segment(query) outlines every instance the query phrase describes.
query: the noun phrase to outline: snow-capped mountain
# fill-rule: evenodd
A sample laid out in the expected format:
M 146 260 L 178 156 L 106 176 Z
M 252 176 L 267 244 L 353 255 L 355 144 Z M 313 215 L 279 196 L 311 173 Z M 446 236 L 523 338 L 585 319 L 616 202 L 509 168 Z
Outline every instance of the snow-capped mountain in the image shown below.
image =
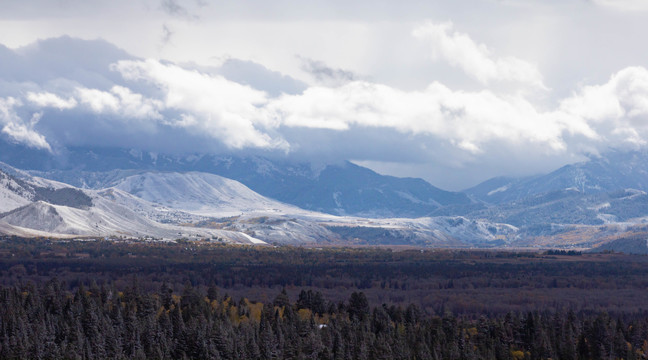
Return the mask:
M 218 238 L 237 243 L 263 243 L 263 242 L 240 232 L 215 229 L 192 228 L 158 223 L 139 215 L 132 211 L 116 203 L 95 196 L 93 206 L 83 209 L 58 205 L 54 205 L 41 201 L 35 202 L 0 215 L 0 221 L 15 227 L 37 231 L 37 234 L 50 234 L 50 236 L 61 236 L 70 237 L 68 235 L 102 237 L 106 236 L 133 237 L 148 237 L 168 239 L 186 238 Z
M 443 246 L 493 245 L 510 240 L 516 231 L 514 227 L 457 217 L 372 219 L 338 216 L 308 211 L 263 197 L 236 181 L 211 174 L 194 172 L 184 173 L 144 172 L 117 180 L 111 187 L 97 190 L 75 188 L 62 183 L 31 176 L 24 172 L 5 166 L 4 169 L 16 176 L 2 172 L 2 195 L 11 196 L 12 202 L 0 216 L 0 233 L 24 236 L 105 236 L 148 237 L 171 239 L 184 237 L 195 238 L 217 238 L 232 242 L 297 244 L 312 243 L 347 243 L 342 228 L 352 229 L 367 243 L 373 243 L 377 231 L 391 234 L 391 238 L 401 238 L 412 244 Z
M 474 198 L 492 204 L 499 204 L 523 199 L 535 195 L 566 190 L 571 190 L 586 194 L 610 192 L 626 189 L 635 189 L 648 192 L 648 150 L 632 151 L 612 150 L 597 157 L 593 156 L 587 161 L 564 166 L 548 174 L 519 179 L 501 177 L 488 180 L 464 191 Z
M 126 155 L 119 150 L 104 163 L 104 153 L 91 155 L 103 160 L 85 169 L 34 171 L 25 172 L 0 164 L 0 232 L 14 234 L 104 235 L 125 234 L 167 238 L 190 237 L 217 237 L 236 242 L 250 242 L 249 237 L 270 243 L 294 244 L 313 243 L 413 244 L 427 246 L 499 246 L 586 247 L 597 246 L 625 233 L 635 234 L 648 222 L 648 153 L 640 151 L 627 153 L 613 152 L 586 162 L 566 166 L 546 175 L 522 179 L 494 178 L 469 190 L 472 201 L 465 195 L 434 190 L 429 184 L 417 179 L 402 179 L 383 176 L 351 163 L 316 166 L 275 161 L 259 157 L 227 157 L 205 156 L 177 158 L 147 153 L 130 152 Z M 213 172 L 227 173 L 251 183 L 276 197 L 290 197 L 292 204 L 262 195 L 237 180 L 217 175 Z M 146 170 L 147 167 L 176 168 L 206 168 L 211 172 Z M 123 164 L 124 155 L 131 158 L 132 168 L 108 170 L 115 164 Z M 83 190 L 64 183 L 33 176 L 34 173 L 81 186 Z M 427 216 L 412 218 L 419 211 Z M 304 209 L 293 204 L 306 204 Z
M 221 229 L 197 228 L 161 223 L 135 211 L 145 209 L 154 217 L 161 217 L 161 213 L 174 214 L 173 219 L 194 219 L 191 214 L 183 215 L 179 212 L 160 207 L 115 189 L 108 191 L 86 191 L 48 180 L 29 177 L 23 174 L 18 178 L 0 170 L 0 204 L 3 210 L 0 214 L 0 234 L 24 236 L 51 236 L 55 237 L 90 236 L 99 237 L 108 236 L 149 237 L 175 239 L 184 237 L 195 238 L 215 238 L 230 242 L 245 243 L 265 243 L 243 232 Z
M 183 173 L 148 172 L 130 176 L 117 182 L 112 188 L 100 191 L 100 195 L 111 191 L 111 197 L 117 198 L 123 191 L 148 202 L 164 206 L 168 215 L 169 208 L 187 214 L 193 214 L 209 218 L 201 222 L 202 226 L 209 225 L 245 232 L 270 242 L 297 244 L 307 242 L 317 242 L 338 240 L 339 234 L 330 229 L 335 226 L 352 227 L 365 231 L 365 237 L 376 229 L 386 229 L 395 238 L 399 236 L 413 243 L 447 246 L 451 244 L 460 246 L 463 242 L 480 243 L 484 244 L 508 238 L 515 232 L 515 228 L 457 217 L 445 217 L 409 219 L 404 218 L 367 220 L 362 218 L 333 216 L 304 210 L 263 197 L 236 181 L 215 175 L 195 172 Z M 160 215 L 159 209 L 148 209 L 148 217 Z M 129 203 L 130 208 L 141 208 L 141 206 Z M 124 200 L 120 200 L 125 206 Z
M 465 194 L 445 191 L 437 188 L 421 179 L 392 177 L 378 174 L 371 170 L 349 162 L 318 166 L 308 163 L 291 163 L 255 157 L 245 158 L 225 157 L 210 159 L 213 172 L 241 182 L 262 195 L 307 209 L 331 214 L 370 217 L 415 217 L 428 216 L 434 211 L 445 206 L 472 203 Z
M 180 173 L 149 172 L 130 176 L 117 181 L 113 187 L 129 193 L 147 201 L 165 206 L 174 209 L 211 217 L 222 217 L 240 215 L 246 213 L 279 214 L 293 214 L 306 213 L 301 209 L 269 199 L 251 190 L 239 182 L 216 175 L 196 172 Z
M 24 187 L 12 177 L 5 173 L 0 171 L 0 213 L 12 210 L 19 207 L 29 204 L 33 199 L 35 194 L 31 190 Z
M 472 204 L 471 200 L 463 193 L 445 191 L 435 187 L 421 179 L 392 177 L 378 174 L 371 170 L 349 162 L 330 164 L 319 164 L 287 160 L 279 160 L 256 156 L 223 156 L 199 154 L 184 156 L 176 156 L 139 151 L 130 149 L 98 148 L 72 148 L 65 151 L 63 156 L 56 157 L 46 152 L 39 153 L 31 148 L 21 152 L 11 147 L 10 152 L 24 154 L 20 156 L 3 157 L 0 150 L 0 161 L 31 170 L 33 175 L 61 181 L 78 187 L 100 189 L 113 183 L 116 179 L 145 171 L 186 172 L 202 172 L 218 175 L 238 181 L 259 194 L 304 209 L 338 215 L 374 217 L 415 217 L 428 216 L 442 208 Z M 3 144 L 0 140 L 0 148 L 19 145 Z
M 26 181 L 22 178 L 10 175 L 6 172 L 0 170 L 0 212 L 10 211 L 16 208 L 38 201 L 45 201 L 54 204 L 63 205 L 73 207 L 86 207 L 91 205 L 91 199 L 84 192 L 54 181 L 43 179 L 34 179 L 31 181 Z M 18 170 L 13 172 L 19 174 Z
M 648 221 L 648 151 L 611 151 L 597 157 L 593 157 L 587 161 L 565 166 L 548 174 L 521 179 L 505 178 L 493 178 L 467 191 L 472 197 L 485 202 L 484 208 L 471 211 L 464 215 L 470 218 L 478 218 L 498 223 L 506 223 L 518 227 L 518 244 L 536 246 L 560 246 L 577 245 L 587 247 L 596 246 L 609 240 L 613 240 L 627 233 L 631 235 L 642 231 Z

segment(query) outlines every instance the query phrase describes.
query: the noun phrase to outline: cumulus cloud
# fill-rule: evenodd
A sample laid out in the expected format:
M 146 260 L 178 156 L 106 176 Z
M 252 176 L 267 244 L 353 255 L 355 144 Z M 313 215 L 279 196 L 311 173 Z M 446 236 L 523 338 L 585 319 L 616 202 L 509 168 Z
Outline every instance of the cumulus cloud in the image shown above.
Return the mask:
M 266 150 L 306 157 L 310 160 L 328 156 L 334 160 L 352 159 L 369 163 L 399 163 L 416 162 L 425 166 L 470 167 L 485 164 L 492 168 L 509 170 L 524 167 L 531 172 L 544 157 L 574 160 L 574 154 L 623 146 L 646 146 L 648 137 L 648 70 L 643 67 L 629 67 L 616 72 L 607 80 L 581 87 L 552 107 L 541 107 L 524 92 L 510 94 L 488 90 L 474 91 L 459 90 L 437 81 L 417 90 L 404 90 L 385 84 L 361 80 L 341 72 L 341 83 L 307 87 L 255 63 L 231 60 L 218 69 L 192 68 L 162 61 L 129 59 L 115 62 L 101 74 L 101 86 L 84 78 L 96 78 L 93 73 L 65 83 L 35 80 L 12 89 L 7 81 L 6 98 L 0 98 L 0 129 L 3 136 L 36 148 L 51 150 L 50 145 L 84 144 L 82 139 L 94 137 L 104 146 L 155 147 L 157 151 L 173 148 L 188 152 Z M 500 70 L 503 60 L 494 56 L 484 47 L 446 28 L 442 32 L 450 44 L 443 51 L 460 59 L 472 57 L 476 68 L 483 66 L 491 70 L 476 73 L 487 82 L 508 80 L 532 84 L 541 77 L 511 75 Z M 503 156 L 518 165 L 501 165 Z M 456 66 L 474 68 L 467 60 Z M 277 81 L 286 81 L 280 88 L 273 87 Z M 335 75 L 335 69 L 317 63 Z M 169 138 L 184 145 L 169 144 Z
M 14 112 L 14 107 L 21 105 L 21 102 L 17 99 L 13 97 L 9 97 L 7 98 L 0 98 L 0 118 L 3 122 L 7 122 L 11 120 L 16 116 Z
M 52 150 L 45 137 L 33 129 L 41 117 L 43 113 L 37 113 L 33 114 L 31 120 L 26 123 L 16 114 L 14 108 L 23 104 L 20 101 L 12 97 L 7 98 L 0 98 L 0 122 L 3 126 L 1 132 L 9 136 L 12 140 L 34 148 L 43 149 L 47 150 L 51 152 Z
M 67 99 L 62 98 L 55 94 L 48 92 L 27 92 L 27 99 L 32 103 L 39 107 L 51 107 L 56 108 L 60 110 L 66 110 L 75 108 L 77 106 L 77 102 L 74 98 L 70 97 Z
M 612 75 L 606 84 L 585 86 L 572 96 L 562 101 L 559 110 L 563 117 L 573 119 L 577 119 L 588 124 L 596 134 L 600 136 L 604 142 L 616 144 L 628 143 L 645 146 L 648 135 L 648 69 L 641 67 L 628 67 Z
M 457 147 L 472 153 L 482 152 L 481 144 L 493 141 L 521 144 L 527 142 L 542 143 L 557 151 L 565 147 L 561 134 L 566 131 L 591 136 L 580 127 L 553 116 L 539 112 L 530 102 L 519 96 L 501 97 L 489 91 L 473 92 L 454 91 L 439 83 L 433 83 L 424 90 L 407 92 L 383 85 L 364 82 L 353 82 L 337 88 L 319 87 L 308 88 L 303 95 L 283 96 L 270 104 L 269 108 L 281 119 L 283 125 L 291 127 L 305 127 L 344 131 L 354 127 L 385 128 L 392 129 L 404 134 L 419 135 L 430 135 L 450 142 Z
M 158 100 L 144 98 L 144 96 L 133 92 L 126 87 L 114 85 L 109 92 L 96 89 L 92 89 L 80 87 L 76 89 L 77 94 L 80 103 L 86 105 L 95 113 L 102 114 L 110 113 L 121 116 L 128 119 L 161 119 L 162 115 L 157 111 L 164 107 L 162 102 Z
M 437 23 L 429 22 L 413 30 L 413 35 L 418 38 L 428 40 L 431 47 L 432 59 L 441 59 L 447 61 L 450 65 L 461 68 L 468 75 L 485 84 L 494 81 L 500 81 L 515 82 L 542 89 L 547 89 L 543 83 L 542 76 L 536 65 L 514 57 L 495 57 L 486 45 L 477 43 L 467 34 L 454 31 L 452 22 Z
M 168 124 L 186 129 L 197 133 L 206 134 L 220 140 L 230 148 L 239 149 L 247 147 L 274 148 L 287 148 L 288 144 L 282 138 L 274 138 L 263 129 L 272 129 L 276 124 L 263 108 L 268 101 L 266 93 L 228 80 L 219 75 L 210 75 L 153 60 L 145 61 L 121 61 L 114 65 L 113 69 L 118 71 L 128 80 L 141 80 L 150 82 L 162 88 L 165 93 L 164 104 L 166 108 L 181 111 L 181 116 L 177 119 L 167 119 Z
M 289 150 L 291 145 L 284 134 L 290 134 L 289 129 L 308 129 L 347 133 L 360 137 L 370 129 L 399 133 L 405 139 L 411 137 L 449 144 L 445 151 L 454 148 L 455 159 L 466 159 L 461 152 L 484 157 L 495 144 L 513 149 L 533 148 L 556 154 L 623 144 L 645 144 L 644 138 L 648 135 L 648 70 L 641 67 L 626 68 L 613 75 L 606 84 L 585 86 L 559 104 L 555 110 L 542 111 L 521 94 L 503 95 L 486 90 L 470 92 L 454 90 L 436 81 L 420 91 L 405 91 L 381 84 L 364 81 L 352 81 L 337 87 L 313 86 L 300 93 L 270 97 L 264 92 L 230 81 L 219 75 L 213 75 L 154 60 L 139 61 L 129 60 L 115 63 L 112 68 L 132 83 L 149 83 L 161 89 L 161 98 L 149 98 L 122 86 L 114 86 L 108 91 L 79 87 L 73 97 L 66 100 L 61 96 L 49 93 L 28 93 L 27 98 L 33 105 L 64 109 L 74 104 L 96 114 L 115 115 L 117 119 L 128 118 L 139 119 L 146 123 L 182 129 L 194 135 L 216 139 L 231 149 L 257 148 Z M 25 143 L 36 123 L 26 125 L 13 120 L 4 132 Z M 32 146 L 40 146 L 39 138 L 33 137 Z M 376 146 L 357 141 L 354 146 Z M 10 106 L 20 106 L 17 99 Z
M 543 111 L 522 95 L 500 95 L 487 90 L 476 92 L 455 91 L 440 83 L 433 83 L 424 90 L 407 92 L 383 85 L 365 82 L 353 82 L 337 88 L 312 87 L 297 95 L 285 95 L 268 104 L 268 109 L 280 119 L 283 126 L 346 131 L 365 128 L 382 128 L 394 130 L 405 135 L 422 135 L 448 142 L 456 148 L 474 154 L 479 154 L 494 144 L 507 144 L 513 148 L 524 149 L 540 145 L 551 152 L 575 152 L 581 149 L 602 149 L 627 145 L 646 145 L 648 136 L 648 69 L 641 67 L 628 67 L 616 73 L 605 84 L 585 86 L 568 98 L 563 100 L 556 109 Z

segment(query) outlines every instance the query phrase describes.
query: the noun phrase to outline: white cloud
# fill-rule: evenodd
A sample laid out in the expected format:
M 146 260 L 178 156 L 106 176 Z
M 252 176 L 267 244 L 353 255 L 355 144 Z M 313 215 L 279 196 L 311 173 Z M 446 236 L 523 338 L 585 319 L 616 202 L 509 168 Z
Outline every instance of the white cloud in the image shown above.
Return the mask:
M 452 22 L 438 23 L 429 22 L 413 30 L 413 35 L 418 38 L 428 40 L 431 47 L 432 59 L 443 59 L 453 66 L 461 68 L 464 72 L 484 84 L 494 81 L 503 81 L 516 82 L 542 89 L 547 89 L 543 83 L 542 76 L 536 65 L 514 57 L 495 57 L 486 45 L 477 43 L 466 34 L 454 31 Z
M 645 145 L 648 137 L 648 69 L 641 67 L 628 67 L 612 75 L 607 83 L 600 85 L 585 86 L 577 93 L 561 102 L 559 109 L 563 116 L 581 120 L 591 126 L 594 131 L 601 136 L 602 140 L 613 145 L 627 143 Z
M 158 112 L 163 108 L 162 102 L 158 100 L 145 98 L 143 95 L 134 93 L 129 89 L 125 87 L 116 85 L 111 88 L 110 92 L 80 87 L 75 89 L 80 103 L 87 105 L 94 113 L 111 113 L 122 116 L 126 118 L 141 119 L 161 119 L 162 115 Z
M 35 113 L 29 123 L 25 123 L 21 118 L 16 115 L 14 108 L 23 105 L 20 101 L 12 97 L 7 98 L 0 98 L 0 122 L 3 126 L 1 132 L 7 135 L 15 141 L 36 148 L 45 149 L 51 152 L 52 150 L 49 144 L 43 135 L 39 134 L 34 128 L 42 115 L 41 113 Z
M 436 81 L 421 91 L 404 91 L 385 85 L 362 81 L 353 81 L 338 87 L 313 86 L 301 93 L 270 98 L 263 92 L 229 81 L 218 75 L 209 75 L 152 60 L 144 61 L 122 61 L 112 67 L 129 80 L 144 80 L 160 87 L 164 94 L 163 104 L 157 107 L 179 111 L 179 115 L 164 117 L 164 123 L 218 139 L 231 148 L 289 148 L 281 133 L 283 128 L 303 128 L 350 132 L 365 128 L 393 130 L 405 136 L 428 136 L 430 140 L 447 142 L 458 151 L 478 155 L 494 144 L 501 144 L 518 149 L 531 147 L 553 153 L 569 153 L 585 147 L 598 148 L 627 143 L 639 143 L 648 130 L 645 119 L 648 112 L 648 70 L 640 67 L 628 68 L 618 72 L 606 84 L 581 88 L 579 93 L 561 102 L 555 110 L 541 110 L 522 94 L 502 95 L 486 90 L 476 92 L 456 91 Z M 133 97 L 132 103 L 141 104 L 143 99 L 124 88 L 114 88 L 107 96 L 96 96 L 102 106 L 120 108 L 129 103 L 126 99 Z
M 228 147 L 238 149 L 247 147 L 268 148 L 287 148 L 287 143 L 280 138 L 274 138 L 264 130 L 273 129 L 277 125 L 263 108 L 268 101 L 266 93 L 228 80 L 221 76 L 212 76 L 195 71 L 187 70 L 175 65 L 167 65 L 154 60 L 145 61 L 121 61 L 113 65 L 113 69 L 119 71 L 126 79 L 147 81 L 161 87 L 165 93 L 164 105 L 167 109 L 179 110 L 182 114 L 179 120 L 167 120 L 171 125 L 181 127 L 200 134 L 205 134 L 220 140 Z
M 582 133 L 579 128 L 554 117 L 538 112 L 532 104 L 520 96 L 502 97 L 489 91 L 473 92 L 454 91 L 439 83 L 433 83 L 423 91 L 406 92 L 383 85 L 361 82 L 353 82 L 338 88 L 328 88 L 320 87 L 310 88 L 301 95 L 284 95 L 269 105 L 269 109 L 275 113 L 284 126 L 316 128 L 344 131 L 354 127 L 389 128 L 404 134 L 419 135 L 430 135 L 450 142 L 458 148 L 474 153 L 481 152 L 481 144 L 493 141 L 521 144 L 528 142 L 547 144 L 551 149 L 559 150 L 565 147 L 562 137 L 564 131 Z
M 40 107 L 51 107 L 56 108 L 60 110 L 67 110 L 76 107 L 77 103 L 75 99 L 71 97 L 66 100 L 61 97 L 55 94 L 48 92 L 27 92 L 27 99 L 34 104 Z
M 128 88 L 121 86 L 114 86 L 111 90 L 112 94 L 116 95 L 119 100 L 121 112 L 127 117 L 138 118 L 160 119 L 163 116 L 157 111 L 163 108 L 163 104 L 160 100 L 147 99 L 141 94 L 134 93 Z
M 114 94 L 96 89 L 82 88 L 77 88 L 77 94 L 81 103 L 89 106 L 92 111 L 97 113 L 110 112 L 117 112 L 119 108 L 119 99 Z
M 22 103 L 17 99 L 13 97 L 3 98 L 0 97 L 0 121 L 5 122 L 9 121 L 16 116 L 14 112 L 14 107 L 22 105 Z
M 485 152 L 494 147 L 504 147 L 518 151 L 539 151 L 571 157 L 585 149 L 589 151 L 629 145 L 646 145 L 648 137 L 648 69 L 641 67 L 630 67 L 617 72 L 605 84 L 582 87 L 577 93 L 562 101 L 555 110 L 542 110 L 522 95 L 499 95 L 490 91 L 471 92 L 455 91 L 439 83 L 434 83 L 422 91 L 404 91 L 383 85 L 364 82 L 353 82 L 337 88 L 311 87 L 302 94 L 282 96 L 268 104 L 268 108 L 285 127 L 323 129 L 341 132 L 353 132 L 361 139 L 363 128 L 391 129 L 405 136 L 427 136 L 430 141 L 446 141 L 455 149 L 447 154 L 460 159 L 460 151 L 483 157 L 495 156 Z
M 605 84 L 584 86 L 553 109 L 541 109 L 522 93 L 506 95 L 487 90 L 477 91 L 458 91 L 436 81 L 422 90 L 404 91 L 387 85 L 364 81 L 352 81 L 338 87 L 313 86 L 297 94 L 284 94 L 274 98 L 261 91 L 228 80 L 219 75 L 212 75 L 153 60 L 142 61 L 121 61 L 111 67 L 128 80 L 155 86 L 159 91 L 140 94 L 124 86 L 114 86 L 108 91 L 77 87 L 74 97 L 67 100 L 59 94 L 30 92 L 25 97 L 31 104 L 43 107 L 54 107 L 77 112 L 87 111 L 110 115 L 102 120 L 105 125 L 127 119 L 139 119 L 144 126 L 136 129 L 150 133 L 155 126 L 170 126 L 184 130 L 189 136 L 214 139 L 231 149 L 257 148 L 289 150 L 298 133 L 307 134 L 303 130 L 345 134 L 346 139 L 358 138 L 344 148 L 381 147 L 381 143 L 365 143 L 362 139 L 367 129 L 391 146 L 414 136 L 426 148 L 425 142 L 442 143 L 448 158 L 459 164 L 489 158 L 494 148 L 512 151 L 572 155 L 584 149 L 602 149 L 627 144 L 645 144 L 648 137 L 648 70 L 642 67 L 630 67 L 617 72 Z M 3 132 L 14 139 L 36 147 L 49 148 L 44 138 L 34 130 L 35 122 L 27 124 L 21 121 L 13 109 L 22 105 L 19 99 L 7 98 L 0 107 L 4 125 Z M 323 136 L 317 141 L 334 141 L 320 144 L 324 153 L 327 147 L 336 147 L 334 137 Z M 391 141 L 381 137 L 374 131 L 384 131 L 401 140 Z M 297 140 L 298 147 L 311 146 L 308 141 Z
M 56 84 L 35 80 L 19 88 L 7 81 L 4 92 L 13 98 L 0 98 L 0 129 L 5 136 L 34 147 L 49 149 L 48 141 L 65 145 L 83 143 L 86 133 L 96 137 L 109 133 L 101 145 L 146 147 L 156 146 L 163 151 L 170 139 L 182 144 L 175 151 L 216 151 L 248 149 L 291 150 L 298 156 L 356 159 L 360 161 L 414 162 L 460 168 L 484 164 L 508 171 L 514 166 L 497 165 L 501 159 L 515 157 L 519 167 L 535 173 L 537 166 L 534 162 L 544 156 L 571 160 L 584 151 L 601 151 L 609 147 L 648 145 L 648 69 L 641 67 L 625 68 L 595 85 L 583 86 L 562 100 L 554 99 L 558 105 L 541 106 L 526 92 L 507 93 L 493 90 L 464 91 L 440 81 L 431 82 L 428 86 L 405 90 L 377 81 L 361 81 L 350 75 L 346 81 L 328 86 L 313 86 L 286 94 L 259 91 L 263 84 L 243 85 L 230 75 L 230 80 L 207 68 L 197 71 L 168 62 L 130 60 L 114 63 L 109 71 L 93 73 L 78 79 L 58 78 Z M 440 56 L 485 82 L 510 81 L 527 84 L 543 84 L 537 68 L 507 62 L 465 35 L 454 32 L 450 25 L 429 25 L 438 31 L 436 45 Z M 43 122 L 26 121 L 34 111 L 43 113 Z M 85 78 L 101 78 L 102 82 L 86 82 Z M 137 142 L 146 134 L 147 143 Z M 267 80 L 280 79 L 280 74 Z

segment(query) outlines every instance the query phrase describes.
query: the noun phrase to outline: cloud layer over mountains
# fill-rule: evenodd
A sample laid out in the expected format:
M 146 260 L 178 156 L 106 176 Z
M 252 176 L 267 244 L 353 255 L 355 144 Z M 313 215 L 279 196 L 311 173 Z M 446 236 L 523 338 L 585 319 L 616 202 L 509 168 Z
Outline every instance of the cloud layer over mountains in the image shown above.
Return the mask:
M 442 65 L 469 78 L 473 85 L 461 86 L 444 82 L 444 76 L 429 79 L 426 86 L 406 88 L 303 56 L 295 56 L 301 70 L 312 75 L 308 82 L 277 71 L 269 65 L 231 58 L 216 66 L 142 58 L 132 55 L 103 40 L 88 41 L 65 37 L 42 40 L 18 49 L 0 48 L 0 128 L 3 138 L 54 153 L 67 146 L 86 145 L 133 147 L 149 151 L 178 153 L 201 152 L 259 152 L 331 161 L 350 159 L 384 171 L 396 170 L 428 179 L 436 185 L 453 188 L 468 186 L 493 175 L 535 173 L 611 148 L 644 146 L 648 137 L 648 70 L 641 63 L 616 69 L 604 82 L 575 84 L 569 94 L 558 98 L 536 62 L 496 50 L 453 22 L 424 21 L 410 26 L 410 38 L 427 51 L 417 60 Z M 180 16 L 184 22 L 200 21 L 202 17 L 179 6 L 176 1 L 164 1 L 163 11 Z

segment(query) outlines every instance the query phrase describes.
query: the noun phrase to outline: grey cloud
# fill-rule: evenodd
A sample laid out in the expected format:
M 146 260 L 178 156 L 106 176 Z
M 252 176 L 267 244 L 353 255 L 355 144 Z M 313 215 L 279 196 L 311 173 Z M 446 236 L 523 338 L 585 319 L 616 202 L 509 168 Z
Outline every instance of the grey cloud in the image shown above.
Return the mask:
M 337 162 L 350 159 L 357 159 L 394 162 L 421 162 L 429 160 L 435 149 L 423 146 L 432 140 L 427 136 L 394 136 L 393 130 L 382 128 L 352 128 L 347 131 L 339 131 L 327 129 L 295 128 L 287 127 L 279 130 L 291 145 L 291 156 L 306 160 L 319 159 L 329 162 Z M 447 143 L 439 139 L 432 142 L 438 148 Z
M 121 60 L 133 60 L 137 58 L 103 39 L 91 40 L 83 40 L 66 36 L 39 40 L 29 45 L 13 50 L 0 45 L 0 96 L 14 96 L 31 92 L 49 91 L 67 97 L 79 86 L 107 91 L 116 85 L 128 87 L 133 91 L 139 93 L 145 93 L 151 96 L 160 96 L 160 90 L 150 84 L 143 82 L 129 83 L 117 72 L 110 70 L 110 65 Z
M 123 81 L 119 74 L 109 71 L 109 64 L 119 60 L 136 58 L 104 40 L 82 40 L 64 36 L 63 37 L 40 40 L 30 45 L 14 50 L 0 48 L 0 61 L 4 65 L 0 67 L 0 79 L 21 82 L 31 81 L 40 84 L 66 79 L 82 83 L 86 86 L 104 89 Z
M 196 14 L 186 6 L 182 5 L 179 0 L 162 0 L 160 4 L 160 8 L 167 14 L 180 19 L 192 21 L 197 20 L 201 17 Z M 199 7 L 207 6 L 204 2 L 200 1 L 196 1 L 195 4 Z
M 233 58 L 228 58 L 219 66 L 203 66 L 192 63 L 181 64 L 184 69 L 195 70 L 211 76 L 221 76 L 228 80 L 254 88 L 265 92 L 272 97 L 276 97 L 285 94 L 300 94 L 309 86 L 305 83 L 292 77 L 270 69 L 258 63 L 252 61 Z M 168 66 L 174 63 L 161 61 Z
M 216 68 L 181 66 L 168 62 L 130 60 L 119 63 L 120 57 L 133 58 L 105 42 L 64 38 L 43 41 L 17 51 L 0 48 L 0 62 L 8 64 L 16 73 L 0 69 L 0 97 L 15 97 L 22 100 L 22 105 L 13 106 L 17 117 L 1 136 L 35 144 L 44 139 L 55 151 L 70 146 L 126 147 L 166 153 L 225 152 L 256 152 L 286 157 L 286 147 L 274 147 L 276 140 L 289 144 L 289 157 L 328 162 L 350 159 L 366 163 L 379 170 L 423 177 L 438 186 L 453 189 L 468 187 L 488 177 L 505 174 L 526 175 L 545 170 L 573 161 L 582 153 L 618 145 L 627 135 L 604 139 L 589 135 L 587 125 L 593 126 L 595 134 L 615 134 L 608 127 L 648 132 L 625 120 L 625 113 L 638 117 L 648 113 L 642 102 L 648 95 L 640 91 L 648 81 L 648 70 L 641 68 L 625 69 L 603 85 L 583 88 L 554 111 L 542 111 L 522 98 L 500 97 L 488 92 L 456 92 L 436 82 L 425 91 L 402 91 L 385 85 L 356 80 L 336 88 L 317 86 L 306 89 L 305 84 L 253 62 L 231 59 Z M 345 78 L 355 77 L 331 68 L 320 73 Z M 615 101 L 600 112 L 599 95 Z M 589 118 L 606 122 L 606 127 L 578 121 Z M 528 141 L 528 135 L 543 132 L 535 141 Z M 617 124 L 607 120 L 618 113 Z M 40 121 L 30 121 L 35 114 L 41 114 Z M 594 118 L 601 112 L 606 118 Z M 240 142 L 227 142 L 240 137 Z
M 223 144 L 206 135 L 190 133 L 169 125 L 158 123 L 127 121 L 120 117 L 108 114 L 96 115 L 78 109 L 63 113 L 55 111 L 45 111 L 38 125 L 38 131 L 51 141 L 58 152 L 64 152 L 64 148 L 78 146 L 103 147 L 116 147 L 133 148 L 171 154 L 180 154 L 200 152 L 222 152 L 227 149 Z M 166 116 L 174 116 L 170 112 Z
M 576 152 L 551 152 L 541 145 L 529 145 L 522 150 L 518 147 L 504 142 L 495 142 L 485 145 L 483 154 L 473 154 L 463 151 L 445 139 L 435 136 L 411 135 L 396 135 L 392 130 L 384 128 L 365 128 L 353 127 L 347 131 L 321 130 L 302 128 L 291 128 L 281 129 L 281 133 L 291 145 L 291 158 L 308 161 L 318 160 L 328 163 L 351 160 L 385 174 L 400 176 L 420 177 L 434 185 L 449 190 L 462 190 L 492 177 L 504 175 L 517 176 L 527 176 L 553 170 L 568 163 L 583 160 Z
M 149 102 L 165 98 L 165 89 L 151 82 L 125 79 L 119 71 L 111 70 L 111 65 L 123 60 L 135 60 L 133 56 L 102 40 L 90 41 L 64 37 L 42 40 L 14 51 L 0 45 L 0 97 L 12 97 L 23 99 L 22 104 L 15 109 L 16 117 L 14 124 L 27 124 L 34 113 L 43 112 L 41 122 L 25 127 L 11 126 L 2 134 L 5 138 L 10 135 L 14 137 L 40 133 L 57 149 L 72 145 L 127 146 L 140 146 L 144 148 L 170 152 L 221 151 L 227 147 L 207 134 L 180 128 L 176 125 L 185 113 L 171 109 L 162 109 Z M 207 69 L 196 67 L 202 73 L 218 74 L 232 81 L 251 86 L 274 96 L 285 94 L 297 94 L 307 87 L 304 83 L 249 61 L 230 59 L 220 67 Z M 127 114 L 122 111 L 133 96 L 143 96 Z M 155 119 L 157 111 L 162 113 L 164 120 Z
M 163 46 L 169 44 L 174 34 L 174 32 L 169 25 L 165 23 L 165 24 L 162 25 L 162 30 L 161 41 Z
M 262 90 L 273 96 L 277 96 L 283 93 L 288 94 L 297 94 L 306 89 L 307 85 L 300 81 L 293 78 L 271 70 L 255 62 L 236 59 L 227 59 L 215 72 L 223 76 L 229 80 L 243 84 L 249 85 L 257 89 Z
M 297 57 L 301 62 L 301 69 L 311 75 L 316 81 L 326 84 L 338 85 L 359 79 L 357 75 L 350 71 L 342 69 L 329 67 L 323 62 L 299 56 Z

